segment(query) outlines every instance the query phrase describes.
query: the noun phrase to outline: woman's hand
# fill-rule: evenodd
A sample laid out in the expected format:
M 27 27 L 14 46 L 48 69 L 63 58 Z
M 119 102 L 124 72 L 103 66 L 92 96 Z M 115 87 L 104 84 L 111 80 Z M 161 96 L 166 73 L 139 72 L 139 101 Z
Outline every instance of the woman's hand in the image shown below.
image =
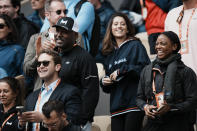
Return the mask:
M 113 84 L 113 81 L 109 78 L 111 77 L 103 77 L 102 80 L 102 82 L 104 86 L 111 85 Z
M 110 76 L 110 78 L 112 81 L 116 81 L 118 74 L 118 70 L 114 71 Z
M 157 107 L 153 105 L 148 105 L 147 103 L 144 107 L 145 114 L 149 117 L 151 118 L 155 118 L 155 114 Z

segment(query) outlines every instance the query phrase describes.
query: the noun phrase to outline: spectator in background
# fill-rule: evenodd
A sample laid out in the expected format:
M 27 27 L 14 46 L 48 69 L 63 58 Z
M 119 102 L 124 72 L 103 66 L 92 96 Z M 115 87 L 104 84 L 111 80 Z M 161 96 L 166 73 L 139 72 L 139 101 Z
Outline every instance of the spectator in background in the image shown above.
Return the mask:
M 168 12 L 172 9 L 176 7 L 177 7 L 182 4 L 181 0 L 145 0 L 145 6 L 147 10 L 147 16 L 145 20 L 145 24 L 146 30 L 148 34 L 148 40 L 150 48 L 150 53 L 152 54 L 156 54 L 155 47 L 155 43 L 159 34 L 164 31 L 164 23 Z
M 168 31 L 173 31 L 178 35 L 181 42 L 181 47 L 180 52 L 182 56 L 182 61 L 188 66 L 194 70 L 197 75 L 197 58 L 196 60 L 197 39 L 196 35 L 197 31 L 197 0 L 182 0 L 184 4 L 174 9 L 169 12 L 165 21 L 165 30 Z M 196 124 L 197 126 L 197 122 L 196 120 Z
M 101 56 L 99 56 L 103 53 L 101 53 L 102 47 L 102 42 L 106 31 L 107 25 L 111 17 L 115 12 L 115 11 L 109 2 L 106 0 L 102 2 L 100 1 L 102 0 L 87 0 L 90 2 L 94 5 L 96 12 L 100 19 L 100 40 L 98 55 L 96 57 L 96 61 L 102 63 L 103 63 L 103 60 Z
M 83 39 L 84 47 L 86 51 L 90 51 L 89 40 L 90 42 L 93 27 L 94 23 L 95 16 L 94 9 L 93 5 L 89 2 L 85 2 L 82 6 L 77 16 L 76 17 L 74 12 L 76 4 L 81 0 L 63 0 L 65 4 L 65 5 L 68 10 L 67 16 L 72 18 L 77 22 L 79 29 L 79 33 L 82 35 Z M 50 26 L 48 21 L 49 20 L 45 19 L 43 27 L 42 26 L 41 32 L 46 31 L 49 27 Z M 87 35 L 84 33 L 87 32 Z
M 34 11 L 32 14 L 27 17 L 27 19 L 33 22 L 41 28 L 43 24 L 44 18 L 45 20 L 44 5 L 46 0 L 30 0 L 31 4 L 31 6 Z
M 0 79 L 5 77 L 8 76 L 6 72 L 3 68 L 0 67 Z
M 44 127 L 39 123 L 43 121 L 42 113 L 42 108 L 45 102 L 49 100 L 55 100 L 62 101 L 64 104 L 64 110 L 68 116 L 68 121 L 71 123 L 75 123 L 76 119 L 77 116 L 80 110 L 81 105 L 81 101 L 80 90 L 76 87 L 72 85 L 68 84 L 65 83 L 59 76 L 59 72 L 61 68 L 61 58 L 58 53 L 55 52 L 50 50 L 43 50 L 39 55 L 38 53 L 37 66 L 37 72 L 39 76 L 44 82 L 41 88 L 32 93 L 28 96 L 26 100 L 25 107 L 26 112 L 23 112 L 22 115 L 19 115 L 19 124 L 24 127 L 26 122 L 29 122 L 29 130 L 35 129 L 34 130 L 40 129 L 42 131 Z
M 55 32 L 55 28 L 53 27 L 52 26 L 56 24 L 59 18 L 64 17 L 66 16 L 67 10 L 62 0 L 46 0 L 45 5 L 45 16 L 49 21 L 50 25 L 49 29 L 44 32 L 33 35 L 30 40 L 26 51 L 25 56 L 23 68 L 25 75 L 34 79 L 33 85 L 35 86 L 31 87 L 35 90 L 41 87 L 42 83 L 41 79 L 39 78 L 37 73 L 36 72 L 36 62 L 37 56 L 42 49 L 49 49 L 53 50 L 55 46 L 54 36 Z M 28 90 L 31 91 L 31 89 Z
M 43 116 L 44 116 L 43 121 L 44 127 L 48 128 L 49 131 L 81 131 L 80 128 L 80 127 L 72 125 L 72 124 L 68 122 L 67 117 L 66 111 L 65 113 L 64 111 L 64 106 L 62 102 L 61 101 L 53 100 L 51 101 L 49 101 L 44 104 L 42 108 Z
M 0 107 L 0 130 L 3 131 L 18 131 L 18 122 L 16 106 L 20 106 L 23 105 L 23 101 L 24 101 L 23 97 L 24 93 L 23 93 L 19 83 L 19 81 L 14 78 L 10 77 L 5 77 L 2 79 L 0 79 L 0 102 L 1 100 Z
M 0 15 L 0 60 L 1 60 L 0 64 L 0 68 L 3 68 L 6 72 L 8 76 L 10 76 L 15 77 L 15 76 L 23 74 L 22 66 L 25 52 L 23 47 L 18 44 L 18 36 L 17 38 L 18 33 L 16 27 L 14 23 L 10 17 L 4 14 Z
M 143 117 L 143 113 L 139 111 L 136 105 L 136 97 L 138 84 L 140 73 L 144 66 L 150 63 L 146 50 L 138 38 L 134 37 L 134 28 L 126 15 L 122 13 L 117 13 L 112 16 L 107 28 L 106 34 L 104 38 L 103 45 L 103 49 L 102 51 L 106 58 L 104 64 L 106 75 L 101 82 L 101 86 L 104 92 L 110 93 L 110 111 L 112 116 L 111 119 L 112 131 L 140 131 L 141 129 Z
M 62 67 L 60 73 L 60 77 L 63 79 L 61 80 L 74 85 L 80 89 L 82 98 L 82 102 L 81 111 L 78 117 L 79 121 L 78 122 L 82 127 L 82 131 L 91 131 L 91 123 L 93 120 L 93 118 L 96 106 L 98 102 L 99 94 L 99 84 L 97 68 L 95 61 L 88 52 L 76 44 L 76 41 L 78 29 L 76 24 L 78 24 L 70 17 L 62 17 L 62 18 L 58 20 L 57 24 L 55 25 L 57 34 L 55 36 L 55 41 L 61 56 L 62 56 Z
M 33 23 L 29 21 L 25 18 L 23 14 L 20 13 L 21 3 L 20 5 L 20 0 L 0 0 L 0 14 L 6 14 L 12 18 L 17 28 L 19 36 L 18 43 L 22 46 L 23 46 L 25 50 L 26 50 L 29 40 L 31 36 L 32 35 L 38 32 L 39 32 L 39 28 Z
M 194 127 L 193 125 L 195 121 L 193 118 L 196 117 L 193 114 L 197 106 L 197 79 L 196 75 L 193 70 L 185 65 L 181 60 L 181 55 L 178 53 L 181 47 L 181 45 L 178 37 L 175 33 L 171 31 L 167 31 L 160 34 L 157 39 L 155 47 L 157 54 L 157 58 L 149 65 L 144 68 L 142 72 L 138 88 L 137 99 L 137 104 L 140 109 L 145 111 L 146 115 L 147 115 L 148 119 L 143 131 L 194 131 Z
M 140 0 L 123 0 L 121 3 L 119 10 L 121 11 L 126 10 L 131 11 L 136 13 L 141 14 L 141 9 Z
M 197 75 L 197 58 L 196 60 L 197 39 L 196 35 L 197 31 L 197 0 L 182 0 L 184 4 L 170 11 L 167 16 L 165 23 L 165 30 L 168 31 L 173 31 L 178 35 L 181 42 L 181 48 L 180 52 L 182 56 L 182 61 L 188 66 L 192 68 L 195 72 Z
M 146 31 L 145 27 L 144 20 L 141 14 L 141 9 L 140 0 L 123 0 L 123 1 L 120 6 L 119 10 L 123 13 L 126 14 L 134 26 L 135 28 L 135 32 L 136 34 L 141 32 L 145 32 Z

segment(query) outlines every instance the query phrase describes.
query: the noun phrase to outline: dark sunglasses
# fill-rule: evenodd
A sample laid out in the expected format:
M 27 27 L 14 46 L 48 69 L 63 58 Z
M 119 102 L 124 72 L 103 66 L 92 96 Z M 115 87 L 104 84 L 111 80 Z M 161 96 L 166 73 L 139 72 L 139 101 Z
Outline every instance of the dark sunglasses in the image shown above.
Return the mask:
M 1 23 L 0 24 L 0 29 L 3 29 L 6 25 Z
M 69 12 L 68 11 L 66 8 L 65 10 L 61 10 L 51 11 L 52 12 L 56 12 L 57 15 L 59 15 L 63 12 L 65 15 Z
M 50 61 L 38 61 L 37 63 L 37 67 L 40 67 L 41 65 L 41 64 L 45 67 L 47 67 L 49 65 Z

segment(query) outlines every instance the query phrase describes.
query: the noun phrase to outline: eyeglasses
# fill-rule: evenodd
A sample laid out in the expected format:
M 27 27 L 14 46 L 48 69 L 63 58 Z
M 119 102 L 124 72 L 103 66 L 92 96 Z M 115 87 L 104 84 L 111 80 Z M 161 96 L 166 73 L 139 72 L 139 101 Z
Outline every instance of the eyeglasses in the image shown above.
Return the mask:
M 47 67 L 49 65 L 50 61 L 38 61 L 37 63 L 37 67 L 40 67 L 41 65 L 41 64 L 45 67 Z
M 2 8 L 7 9 L 11 7 L 11 5 L 3 5 L 5 6 L 0 6 L 0 9 L 4 9 Z
M 0 23 L 0 29 L 3 29 L 6 25 L 2 23 Z
M 69 12 L 68 11 L 66 8 L 65 10 L 61 10 L 51 11 L 49 12 L 56 12 L 57 15 L 59 15 L 63 12 L 65 15 Z

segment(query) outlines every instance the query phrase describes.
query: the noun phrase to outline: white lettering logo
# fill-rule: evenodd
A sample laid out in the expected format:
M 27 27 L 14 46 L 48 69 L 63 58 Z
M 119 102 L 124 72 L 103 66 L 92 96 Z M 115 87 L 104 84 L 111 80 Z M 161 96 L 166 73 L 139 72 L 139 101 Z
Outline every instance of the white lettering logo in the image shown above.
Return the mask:
M 124 59 L 121 59 L 117 61 L 114 62 L 114 65 L 121 64 L 119 63 L 127 62 L 126 58 L 122 58 Z
M 60 23 L 62 24 L 62 23 L 66 25 L 67 23 L 67 21 L 65 21 L 62 19 Z
M 7 122 L 6 125 L 12 125 L 12 122 L 8 123 L 10 122 Z

